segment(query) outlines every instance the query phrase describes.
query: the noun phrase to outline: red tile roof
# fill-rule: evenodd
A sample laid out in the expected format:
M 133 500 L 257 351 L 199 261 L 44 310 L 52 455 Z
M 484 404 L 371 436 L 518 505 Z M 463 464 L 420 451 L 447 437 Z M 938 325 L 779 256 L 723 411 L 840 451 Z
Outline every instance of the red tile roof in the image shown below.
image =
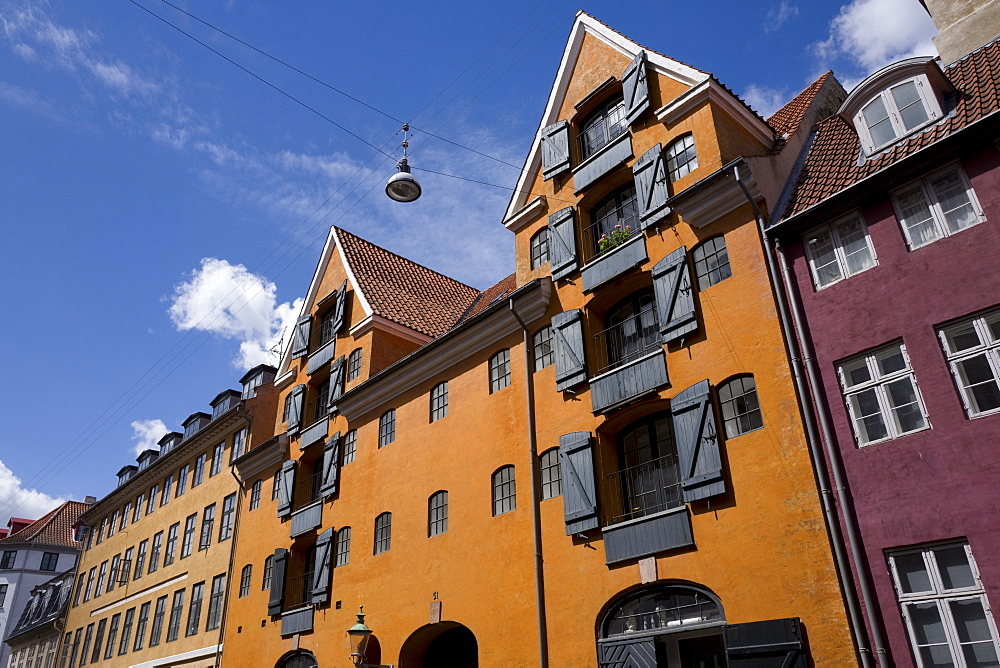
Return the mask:
M 80 548 L 80 543 L 73 539 L 74 532 L 73 527 L 82 513 L 88 509 L 91 504 L 77 501 L 67 501 L 41 518 L 33 522 L 29 526 L 14 534 L 0 540 L 0 544 L 6 544 L 25 543 L 76 548 Z
M 949 65 L 943 71 L 958 91 L 958 98 L 953 113 L 859 165 L 860 143 L 855 129 L 839 116 L 833 116 L 817 125 L 816 134 L 808 155 L 799 174 L 783 216 L 787 218 L 801 212 L 863 179 L 889 167 L 900 160 L 942 139 L 1000 109 L 1000 40 L 995 40 Z
M 514 291 L 516 287 L 516 274 L 511 274 L 479 294 L 476 300 L 456 325 L 474 317 L 483 311 L 491 304 L 495 301 Z
M 767 121 L 779 135 L 792 134 L 798 129 L 809 107 L 815 99 L 822 87 L 834 73 L 829 70 L 768 118 Z
M 433 338 L 440 336 L 457 323 L 475 302 L 480 294 L 478 290 L 384 249 L 342 229 L 335 228 L 336 236 L 361 291 L 372 308 L 373 313 Z

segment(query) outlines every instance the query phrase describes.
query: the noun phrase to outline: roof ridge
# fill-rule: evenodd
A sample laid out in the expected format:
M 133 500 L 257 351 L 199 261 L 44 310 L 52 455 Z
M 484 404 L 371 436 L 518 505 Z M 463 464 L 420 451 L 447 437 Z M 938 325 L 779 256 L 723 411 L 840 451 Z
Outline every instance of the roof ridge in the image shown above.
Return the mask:
M 71 510 L 73 506 L 83 506 L 77 516 L 92 504 L 80 501 L 67 500 L 18 532 L 1 539 L 0 543 L 29 543 L 38 538 L 58 520 L 66 512 Z
M 673 57 L 651 48 L 641 43 L 609 25 L 595 16 L 581 9 L 582 10 L 578 10 L 577 17 L 581 14 L 586 16 L 623 38 L 635 44 L 644 50 L 650 51 L 656 54 L 674 61 L 692 69 L 712 77 L 712 73 L 705 71 L 677 58 Z
M 998 36 L 984 43 L 975 49 L 966 53 L 947 64 L 941 69 L 949 69 L 957 65 L 968 58 L 973 56 L 996 43 L 1000 42 L 1000 36 Z

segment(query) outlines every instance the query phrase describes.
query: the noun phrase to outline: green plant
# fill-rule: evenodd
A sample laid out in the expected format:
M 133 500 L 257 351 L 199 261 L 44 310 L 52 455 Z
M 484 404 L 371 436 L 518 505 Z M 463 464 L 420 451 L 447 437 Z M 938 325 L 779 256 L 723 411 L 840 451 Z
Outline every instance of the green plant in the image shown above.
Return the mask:
M 612 231 L 602 234 L 598 241 L 599 251 L 602 253 L 621 245 L 631 237 L 632 233 L 631 227 L 628 225 L 623 226 L 619 223 Z

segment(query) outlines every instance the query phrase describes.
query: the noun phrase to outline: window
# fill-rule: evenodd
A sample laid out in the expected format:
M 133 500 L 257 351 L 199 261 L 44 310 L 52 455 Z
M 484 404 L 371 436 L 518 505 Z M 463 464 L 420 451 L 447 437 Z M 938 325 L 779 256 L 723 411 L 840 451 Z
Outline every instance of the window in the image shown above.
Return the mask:
M 344 527 L 337 531 L 336 540 L 336 552 L 335 567 L 343 566 L 349 563 L 350 554 L 351 532 L 351 527 Z
M 160 506 L 164 506 L 169 502 L 174 479 L 174 476 L 171 474 L 165 478 L 164 483 L 161 500 L 160 502 Z
M 136 580 L 142 577 L 148 550 L 149 542 L 149 538 L 140 542 L 136 558 L 135 567 L 133 575 L 133 579 Z
M 135 503 L 134 508 L 132 520 L 133 524 L 139 521 L 142 515 L 142 510 L 145 500 L 145 494 L 143 493 L 138 496 Z
M 639 234 L 638 207 L 634 183 L 629 183 L 601 200 L 590 212 L 591 225 L 584 232 L 584 250 L 589 259 L 618 246 L 634 234 Z
M 73 606 L 75 607 L 81 602 L 81 598 L 85 582 L 85 574 L 81 574 L 77 578 L 75 594 L 74 593 Z M 6 588 L 2 591 L 6 592 Z
M 242 428 L 235 433 L 233 437 L 233 443 L 231 451 L 231 461 L 241 456 L 243 452 L 246 440 L 247 430 L 246 428 Z
M 432 495 L 429 499 L 428 505 L 429 509 L 428 518 L 428 536 L 432 537 L 446 532 L 448 527 L 448 491 L 439 491 Z
M 857 128 L 862 139 L 869 140 L 864 142 L 869 153 L 914 130 L 940 115 L 933 94 L 926 90 L 927 84 L 922 76 L 902 82 L 882 91 L 862 108 L 860 112 L 855 118 Z
M 635 634 L 646 634 L 685 630 L 685 626 L 702 627 L 725 622 L 720 605 L 710 596 L 692 587 L 672 585 L 655 585 L 630 593 L 610 606 L 601 624 L 601 638 L 613 638 Z M 685 652 L 683 646 L 670 636 L 656 638 L 667 646 L 656 649 L 664 653 L 677 651 L 680 660 L 677 665 L 721 665 L 726 665 L 721 636 L 717 636 L 719 649 L 717 654 L 712 642 L 704 642 L 705 634 L 701 633 L 702 640 Z M 714 653 L 716 658 L 705 661 L 705 657 L 712 657 Z M 762 663 L 770 659 L 759 659 Z
M 509 386 L 511 383 L 511 374 L 509 354 L 509 349 L 504 349 L 493 355 L 489 360 L 490 390 L 491 394 Z
M 225 442 L 223 441 L 215 446 L 213 450 L 212 461 L 210 472 L 210 477 L 216 475 L 221 471 L 221 467 L 224 454 Z
M 205 466 L 207 461 L 207 453 L 203 453 L 197 457 L 192 480 L 192 488 L 201 484 L 204 477 Z
M 197 634 L 199 629 L 205 582 L 200 582 L 192 585 L 192 593 L 189 606 L 188 619 L 185 636 L 189 636 Z
M 14 568 L 17 551 L 15 550 L 5 550 L 0 558 L 0 569 L 10 569 Z
M 539 267 L 549 261 L 548 246 L 548 229 L 546 226 L 530 238 L 530 248 L 531 268 L 534 269 Z
M 109 521 L 107 533 L 108 538 L 114 535 L 120 520 L 120 511 L 116 510 L 113 514 L 110 521 Z
M 667 148 L 665 154 L 667 169 L 671 183 L 676 181 L 698 167 L 698 163 L 692 135 L 687 134 L 674 142 Z
M 584 160 L 598 151 L 613 139 L 621 135 L 627 131 L 627 124 L 625 120 L 625 109 L 623 96 L 616 96 L 605 102 L 582 121 L 578 139 L 580 147 L 581 160 Z
M 434 387 L 431 392 L 430 399 L 430 421 L 434 422 L 447 416 L 448 412 L 448 382 L 442 382 Z
M 858 444 L 865 445 L 901 436 L 928 427 L 924 412 L 909 361 L 902 344 L 894 344 L 868 354 L 844 362 L 839 367 L 839 374 Z
M 179 635 L 184 602 L 185 592 L 184 588 L 174 592 L 170 614 L 166 642 L 176 641 Z
M 732 276 L 725 240 L 723 236 L 717 236 L 707 240 L 692 250 L 699 290 L 704 290 Z
M 611 524 L 640 518 L 684 505 L 680 482 L 680 473 L 671 415 L 667 413 L 658 413 L 633 423 L 618 433 L 616 440 L 619 470 L 608 478 L 609 487 L 608 512 Z
M 940 333 L 941 340 L 968 415 L 972 417 L 989 414 L 1000 410 L 1000 309 L 944 329 Z
M 93 663 L 100 660 L 101 652 L 105 631 L 108 619 L 101 619 L 98 623 L 94 647 L 90 658 L 90 662 Z M 85 660 L 86 656 L 81 656 L 81 663 Z
M 0 584 L 0 608 L 1 610 L 4 606 L 8 588 L 8 584 Z M 77 590 L 77 594 L 76 599 L 79 599 L 79 592 L 81 588 L 78 583 Z M 78 582 L 82 582 L 82 575 L 81 578 Z M 76 603 L 74 600 L 74 606 Z
M 105 534 L 105 530 L 107 522 L 107 518 L 103 518 L 100 525 L 98 530 L 96 543 L 99 544 L 102 542 Z
M 167 566 L 173 563 L 175 559 L 179 528 L 179 523 L 175 523 L 168 528 L 168 536 L 164 558 L 163 565 Z
M 149 616 L 151 606 L 151 602 L 145 602 L 140 608 L 136 629 L 135 641 L 133 647 L 133 651 L 140 651 L 143 647 Z
M 975 194 L 962 169 L 955 164 L 911 183 L 893 192 L 892 197 L 896 213 L 910 248 L 918 248 L 944 236 L 948 236 L 985 220 Z
M 516 505 L 515 471 L 514 466 L 504 466 L 495 472 L 492 477 L 493 497 L 493 515 L 496 516 L 514 510 Z
M 1000 644 L 981 580 L 969 545 L 963 542 L 903 550 L 889 554 L 889 561 L 902 613 L 918 663 L 924 666 L 978 666 L 997 665 Z
M 539 459 L 541 478 L 541 491 L 543 500 L 552 498 L 562 494 L 561 477 L 561 473 L 558 448 L 552 448 L 542 453 Z
M 347 369 L 347 381 L 353 380 L 359 377 L 361 372 L 362 350 L 359 347 L 351 352 L 348 358 Z
M 727 438 L 733 438 L 740 435 L 763 427 L 761 412 L 757 395 L 755 381 L 752 375 L 738 377 L 720 385 L 718 389 L 718 396 Z
M 180 558 L 182 559 L 190 556 L 192 552 L 193 542 L 197 520 L 197 513 L 194 513 L 186 518 L 185 526 L 182 543 Z
M 206 550 L 210 547 L 214 525 L 215 509 L 215 504 L 211 504 L 205 508 L 203 512 L 201 530 L 198 551 Z
M 269 590 L 272 584 L 273 564 L 273 554 L 265 558 L 264 565 L 262 583 L 262 590 Z
M 390 549 L 391 532 L 391 513 L 386 512 L 379 515 L 375 521 L 375 532 L 374 549 L 373 554 L 378 554 L 386 552 Z
M 107 643 L 104 655 L 104 659 L 107 660 L 113 658 L 114 654 L 114 646 L 122 615 L 119 613 L 112 616 L 109 630 L 108 631 Z M 99 649 L 99 642 L 97 647 L 95 647 L 95 651 Z
M 356 430 L 349 430 L 344 437 L 344 450 L 342 458 L 342 465 L 348 464 L 354 461 L 356 457 L 356 451 L 357 435 Z
M 183 465 L 178 472 L 177 485 L 175 497 L 181 497 L 186 491 L 187 481 L 190 470 L 190 465 Z
M 236 494 L 234 493 L 225 497 L 223 501 L 223 508 L 220 520 L 219 542 L 227 540 L 232 536 L 233 528 L 234 516 L 236 501 Z
M 326 313 L 322 316 L 320 324 L 319 339 L 318 346 L 322 346 L 335 338 L 334 328 L 336 317 L 336 305 L 326 311 Z
M 277 499 L 280 489 L 281 481 L 280 470 L 275 472 L 272 481 L 272 500 Z
M 96 571 L 96 567 L 92 567 L 88 572 L 86 589 L 84 597 L 84 602 L 89 601 L 92 597 L 94 589 L 94 584 Z M 115 559 L 117 560 L 118 556 L 116 555 Z M 109 586 L 109 590 L 113 587 Z
M 867 229 L 859 212 L 855 212 L 815 229 L 805 235 L 804 242 L 815 287 L 821 289 L 875 266 L 876 260 Z
M 154 534 L 151 552 L 150 552 L 148 573 L 156 572 L 157 569 L 162 547 L 163 535 L 163 530 Z
M 632 294 L 608 310 L 603 323 L 605 329 L 596 335 L 599 357 L 599 373 L 621 366 L 662 349 L 662 342 L 657 321 L 655 300 L 652 290 L 644 290 Z
M 554 353 L 552 343 L 552 331 L 550 326 L 545 326 L 533 335 L 532 340 L 534 356 L 534 370 L 537 371 L 554 363 Z
M 151 629 L 149 645 L 151 647 L 159 645 L 165 616 L 167 596 L 157 598 L 153 622 Z
M 251 492 L 249 506 L 250 511 L 257 509 L 259 507 L 261 499 L 262 484 L 262 480 L 258 479 L 253 484 L 251 488 Z
M 126 611 L 121 633 L 121 638 L 118 649 L 118 655 L 122 655 L 127 654 L 130 642 L 136 608 L 132 607 Z
M 221 619 L 222 606 L 225 584 L 225 574 L 221 574 L 213 577 L 210 595 L 208 615 L 206 631 L 210 631 L 219 628 Z
M 133 562 L 134 547 L 129 547 L 126 550 L 120 564 L 120 568 L 118 576 L 116 579 L 118 584 L 125 587 L 130 577 L 132 564 Z
M 312 412 L 314 417 L 314 421 L 322 418 L 328 414 L 329 408 L 329 402 L 330 380 L 326 379 L 318 386 L 317 395 L 314 400 L 314 404 Z
M 294 392 L 287 395 L 284 401 L 283 410 L 283 422 L 287 423 L 291 417 L 293 401 L 297 396 Z
M 239 595 L 240 599 L 249 595 L 252 581 L 252 564 L 248 564 L 243 567 L 241 573 Z
M 395 438 L 395 409 L 390 409 L 381 416 L 379 422 L 379 448 L 383 447 L 394 442 Z
M 49 553 L 47 552 L 42 555 L 40 570 L 47 571 L 55 571 L 59 557 L 58 553 Z

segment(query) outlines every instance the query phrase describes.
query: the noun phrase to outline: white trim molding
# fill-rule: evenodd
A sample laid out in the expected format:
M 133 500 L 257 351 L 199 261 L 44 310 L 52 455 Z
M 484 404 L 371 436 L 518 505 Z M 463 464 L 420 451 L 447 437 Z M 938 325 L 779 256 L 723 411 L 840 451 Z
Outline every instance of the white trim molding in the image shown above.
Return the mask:
M 710 102 L 720 107 L 735 119 L 757 139 L 769 149 L 774 143 L 775 137 L 773 131 L 755 114 L 713 78 L 709 78 L 687 91 L 654 112 L 658 120 L 669 126 L 677 123 L 706 101 Z
M 503 223 L 509 231 L 516 233 L 520 231 L 526 226 L 541 216 L 548 210 L 547 202 L 544 195 L 539 195 L 504 220 Z
M 132 664 L 129 668 L 155 668 L 185 663 L 195 660 L 209 657 L 221 652 L 223 648 L 223 644 L 217 644 L 165 657 L 158 658 L 153 660 L 137 664 Z

